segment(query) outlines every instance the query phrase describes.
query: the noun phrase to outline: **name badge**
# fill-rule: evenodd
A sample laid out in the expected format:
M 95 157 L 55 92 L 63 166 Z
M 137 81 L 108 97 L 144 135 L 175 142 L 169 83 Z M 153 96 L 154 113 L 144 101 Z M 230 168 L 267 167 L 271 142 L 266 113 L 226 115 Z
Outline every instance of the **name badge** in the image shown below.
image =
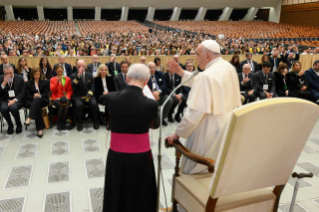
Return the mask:
M 269 85 L 268 84 L 264 84 L 263 86 L 263 90 L 268 90 Z
M 9 96 L 11 98 L 15 97 L 15 93 L 14 90 L 10 90 L 9 92 L 8 90 Z
M 118 71 L 116 70 L 114 70 L 114 74 L 117 75 L 118 73 Z
M 152 83 L 153 87 L 152 85 L 154 91 L 156 88 L 156 84 L 154 83 Z

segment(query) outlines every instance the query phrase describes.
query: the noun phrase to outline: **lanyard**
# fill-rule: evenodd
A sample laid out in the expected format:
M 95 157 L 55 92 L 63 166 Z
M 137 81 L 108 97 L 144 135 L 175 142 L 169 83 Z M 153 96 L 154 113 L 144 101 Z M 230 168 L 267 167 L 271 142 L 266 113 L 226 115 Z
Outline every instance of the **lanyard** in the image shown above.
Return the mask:
M 8 83 L 8 84 L 10 88 L 11 91 L 13 83 L 13 79 L 12 77 L 11 86 L 9 82 Z

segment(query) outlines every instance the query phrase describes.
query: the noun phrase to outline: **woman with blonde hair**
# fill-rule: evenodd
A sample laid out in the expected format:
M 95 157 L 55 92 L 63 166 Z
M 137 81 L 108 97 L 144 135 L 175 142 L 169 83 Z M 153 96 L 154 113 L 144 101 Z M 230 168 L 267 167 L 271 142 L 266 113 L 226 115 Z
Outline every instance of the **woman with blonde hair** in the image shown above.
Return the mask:
M 18 61 L 17 70 L 19 75 L 22 75 L 25 82 L 26 82 L 31 79 L 30 78 L 31 68 L 28 67 L 26 58 L 24 57 L 20 57 L 20 59 Z

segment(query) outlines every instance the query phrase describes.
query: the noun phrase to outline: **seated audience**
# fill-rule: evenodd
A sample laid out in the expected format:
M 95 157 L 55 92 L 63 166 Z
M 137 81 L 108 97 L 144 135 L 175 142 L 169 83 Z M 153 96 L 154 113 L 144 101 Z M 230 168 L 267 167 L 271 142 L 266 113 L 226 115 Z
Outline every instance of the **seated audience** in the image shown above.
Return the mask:
M 22 57 L 20 57 L 18 61 L 17 70 L 18 74 L 22 75 L 23 78 L 25 82 L 29 81 L 30 79 L 31 68 L 28 67 L 26 58 Z
M 130 67 L 132 65 L 131 58 L 131 57 L 126 57 L 126 59 L 125 59 L 129 64 Z
M 237 73 L 241 73 L 242 71 L 240 61 L 240 59 L 238 55 L 234 55 L 231 60 L 230 62 L 234 67 L 235 68 Z
M 1 60 L 2 64 L 0 66 L 0 76 L 4 74 L 3 67 L 5 65 L 11 65 L 13 67 L 14 71 L 14 73 L 17 73 L 17 71 L 14 64 L 9 63 L 8 56 L 6 55 L 1 55 Z
M 72 73 L 72 69 L 70 64 L 66 63 L 65 62 L 65 56 L 61 55 L 60 57 L 59 55 L 59 63 L 54 65 L 53 70 L 53 76 L 56 76 L 55 67 L 57 65 L 61 65 L 63 68 L 63 72 L 64 76 L 70 77 Z
M 276 71 L 274 72 L 275 76 L 275 81 L 276 93 L 279 97 L 283 97 L 292 96 L 289 91 L 288 89 L 287 80 L 288 67 L 287 64 L 283 63 L 281 63 Z
M 155 57 L 154 62 L 156 66 L 156 71 L 161 71 L 163 73 L 167 72 L 166 71 L 165 67 L 163 67 L 165 66 L 161 64 L 161 59 L 159 57 Z
M 42 76 L 44 80 L 50 80 L 52 77 L 52 68 L 49 62 L 46 57 L 43 57 L 40 59 L 39 66 L 42 73 Z
M 254 76 L 255 81 L 256 79 L 256 83 L 257 93 L 256 91 L 257 96 L 261 99 L 277 97 L 275 85 L 275 76 L 273 72 L 270 72 L 270 70 L 272 66 L 270 63 L 263 63 L 262 67 L 262 71 L 257 72 Z
M 156 71 L 156 66 L 154 62 L 149 62 L 148 65 L 149 70 L 151 75 L 149 81 L 148 80 L 148 85 L 152 92 L 156 101 L 158 101 L 159 105 L 161 105 L 165 102 L 167 98 L 170 98 L 165 106 L 163 110 L 163 115 L 162 124 L 167 127 L 167 121 L 166 123 L 165 119 L 168 115 L 170 109 L 173 103 L 173 99 L 167 95 L 167 85 L 162 72 L 158 71 Z
M 296 47 L 294 47 L 295 57 L 294 56 L 293 52 L 290 51 L 292 50 L 288 50 L 282 61 L 283 62 L 287 64 L 288 66 L 288 71 L 290 71 L 292 67 L 292 64 L 296 61 L 298 61 L 300 56 L 298 50 L 298 48 Z
M 273 51 L 272 57 L 269 58 L 270 61 L 272 65 L 271 70 L 277 70 L 277 69 L 279 66 L 280 62 L 282 62 L 282 61 L 284 57 L 285 56 L 280 56 L 279 58 L 279 51 L 275 49 Z
M 140 59 L 140 63 L 147 65 L 146 64 L 146 57 L 142 56 Z
M 92 73 L 94 78 L 97 74 L 97 70 L 98 68 L 101 64 L 102 63 L 98 62 L 98 57 L 97 55 L 93 55 L 92 58 L 92 60 L 93 62 L 87 65 L 87 71 L 91 73 L 91 75 Z
M 309 88 L 308 89 L 312 96 L 314 100 L 318 105 L 319 103 L 319 60 L 317 60 L 313 63 L 313 67 L 306 71 L 305 74 L 305 79 L 309 86 Z
M 65 125 L 65 121 L 67 117 L 69 110 L 71 98 L 73 93 L 73 89 L 71 83 L 71 81 L 69 77 L 63 75 L 63 68 L 60 64 L 55 67 L 56 76 L 51 78 L 50 81 L 50 89 L 52 93 L 51 98 L 53 102 L 53 104 L 58 111 L 58 119 L 57 128 L 59 131 L 64 130 L 66 129 Z M 64 101 L 61 105 L 60 102 L 61 98 L 65 98 L 65 103 Z
M 77 127 L 78 131 L 82 131 L 83 127 L 82 119 L 84 107 L 84 105 L 89 105 L 91 112 L 93 120 L 94 125 L 94 129 L 98 129 L 99 128 L 98 117 L 98 112 L 99 110 L 97 102 L 94 96 L 94 90 L 95 92 L 94 84 L 94 80 L 92 74 L 85 71 L 85 62 L 82 60 L 78 60 L 76 65 L 78 70 L 76 73 L 72 74 L 70 78 L 71 80 L 73 90 L 73 94 L 72 98 L 74 102 L 76 117 L 77 122 L 78 120 L 78 125 Z
M 16 126 L 17 124 L 16 131 L 17 135 L 22 132 L 22 125 L 21 123 L 19 109 L 24 106 L 25 96 L 25 83 L 22 76 L 18 74 L 14 74 L 13 66 L 9 65 L 4 65 L 3 68 L 4 74 L 0 76 L 0 82 L 1 86 L 0 91 L 0 99 L 1 103 L 0 110 L 2 115 L 8 124 L 7 134 L 13 134 L 13 124 L 11 120 L 10 113 L 11 113 L 15 120 Z
M 106 64 L 108 67 L 108 68 L 110 75 L 114 77 L 116 75 L 121 72 L 120 65 L 120 64 L 116 62 L 116 56 L 115 54 L 111 54 L 110 61 L 110 62 Z
M 258 71 L 262 71 L 262 64 L 266 62 L 269 63 L 271 63 L 269 58 L 268 55 L 263 55 L 261 58 L 261 62 L 262 63 L 258 64 Z M 273 70 L 271 66 L 270 72 L 273 72 Z
M 258 64 L 254 61 L 252 59 L 252 54 L 250 53 L 246 53 L 246 60 L 242 61 L 241 64 L 241 69 L 242 69 L 244 64 L 249 64 L 251 68 L 251 73 L 255 73 L 258 72 Z
M 166 88 L 167 94 L 171 94 L 171 93 L 181 82 L 181 77 L 178 75 L 170 71 L 168 71 L 164 74 L 164 78 L 166 82 L 167 86 Z M 173 101 L 173 103 L 169 111 L 168 116 L 168 121 L 170 122 L 174 122 L 173 114 L 176 107 L 176 106 L 182 102 L 182 87 L 180 87 L 180 88 L 176 90 L 175 95 L 174 93 L 171 97 Z M 178 116 L 175 116 L 174 119 L 178 118 Z
M 175 62 L 179 64 L 182 69 L 184 69 L 184 67 L 179 61 L 179 55 L 174 55 L 173 60 L 174 58 Z
M 31 122 L 31 119 L 35 119 L 36 129 L 38 132 L 38 137 L 41 138 L 43 137 L 43 133 L 42 130 L 46 127 L 42 116 L 42 108 L 48 105 L 49 105 L 50 101 L 49 97 L 50 89 L 48 81 L 44 80 L 42 80 L 42 73 L 40 69 L 38 68 L 33 68 L 30 75 L 31 76 L 30 81 L 26 82 L 26 104 L 25 102 L 26 108 L 29 108 L 29 115 L 26 121 L 25 122 L 25 127 L 27 131 L 27 126 L 29 126 Z
M 114 83 L 115 89 L 116 91 L 120 91 L 124 89 L 124 88 L 128 86 L 127 78 L 127 74 L 129 66 L 129 63 L 126 61 L 122 61 L 120 65 L 120 69 L 121 71 L 118 75 L 114 76 Z
M 301 70 L 301 63 L 298 61 L 296 61 L 292 66 L 292 68 L 290 72 L 286 75 L 287 77 L 287 84 L 289 92 L 293 97 L 302 98 L 308 100 L 312 100 L 312 97 L 308 89 L 308 87 L 309 87 L 307 82 L 305 79 L 305 71 L 303 70 Z
M 256 99 L 256 91 L 257 93 L 256 83 L 253 75 L 251 72 L 251 68 L 249 64 L 245 64 L 243 67 L 243 72 L 238 74 L 240 90 L 241 94 L 245 99 L 242 103 L 242 104 L 246 104 L 248 101 L 249 99 L 249 102 L 254 102 Z
M 105 105 L 105 117 L 107 121 L 108 119 L 107 109 L 106 102 L 106 96 L 111 92 L 115 91 L 114 82 L 113 83 L 113 78 L 109 73 L 108 68 L 105 64 L 101 64 L 98 68 L 96 77 L 94 78 L 95 82 L 95 92 L 94 92 L 96 100 L 97 100 L 99 104 Z M 103 119 L 101 120 L 102 117 L 100 115 L 100 124 L 105 124 Z M 117 76 L 121 75 L 121 73 L 117 75 Z

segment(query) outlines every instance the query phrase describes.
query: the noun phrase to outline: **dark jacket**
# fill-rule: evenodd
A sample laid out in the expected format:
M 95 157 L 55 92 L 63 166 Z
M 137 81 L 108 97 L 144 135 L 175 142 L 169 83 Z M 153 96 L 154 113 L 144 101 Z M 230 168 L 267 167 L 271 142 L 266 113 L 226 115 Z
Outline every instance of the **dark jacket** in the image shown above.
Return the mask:
M 83 82 L 82 76 L 78 77 L 78 72 L 75 73 L 70 76 L 72 77 L 70 77 L 73 90 L 73 94 L 72 98 L 74 99 L 78 97 L 83 97 L 88 95 L 94 96 L 95 86 L 93 77 L 91 73 L 85 72 L 85 82 Z
M 65 66 L 66 72 L 68 77 L 70 77 L 72 73 L 72 68 L 70 64 L 66 63 L 65 62 Z M 53 76 L 56 76 L 57 75 L 55 71 L 55 69 L 56 65 L 59 65 L 59 62 L 58 64 L 55 64 L 53 68 Z
M 91 63 L 87 65 L 87 71 L 91 73 L 92 75 L 94 71 L 94 68 L 93 63 Z M 98 62 L 97 64 L 97 68 L 102 64 Z
M 287 80 L 287 75 L 285 76 L 281 74 L 278 72 L 274 72 L 275 76 L 275 81 L 276 91 L 278 94 L 278 91 L 284 92 L 288 89 Z M 286 83 L 286 90 L 285 87 L 285 81 Z
M 51 66 L 48 66 L 46 72 L 45 76 L 44 73 L 43 69 L 41 69 L 42 73 L 44 78 L 43 79 L 51 80 L 49 79 L 51 79 L 53 75 L 52 68 Z
M 288 59 L 288 57 L 289 53 L 287 51 L 287 53 L 284 57 L 282 61 L 282 62 L 287 64 L 289 68 L 288 70 L 290 70 L 292 66 L 292 64 L 296 61 L 298 61 L 300 56 L 299 53 L 296 53 L 296 56 L 291 60 Z
M 173 90 L 175 88 L 180 84 L 182 80 L 180 76 L 176 74 L 174 74 L 174 86 L 173 83 L 171 81 L 169 72 L 166 72 L 164 75 L 165 81 L 166 79 L 167 89 L 167 93 L 170 94 Z M 177 89 L 175 93 L 178 94 L 182 93 L 182 87 L 178 88 L 180 89 Z
M 273 72 L 269 72 L 268 75 L 267 82 L 266 80 L 263 71 L 258 71 L 254 76 L 255 79 L 257 84 L 256 83 L 257 92 L 264 92 L 263 87 L 263 86 L 265 83 L 268 84 L 268 90 L 267 92 L 274 94 L 276 94 L 275 80 L 275 76 Z
M 243 73 L 239 73 L 238 75 L 240 91 L 245 91 L 246 93 L 252 90 L 254 90 L 255 93 L 257 90 L 257 83 L 255 81 L 253 74 L 251 73 L 248 74 L 248 78 L 250 79 L 248 82 L 243 85 L 242 86 L 243 77 Z
M 99 75 L 98 77 L 94 78 L 95 88 L 95 93 L 94 93 L 97 100 L 98 100 L 101 95 L 103 95 L 104 89 L 102 79 Z M 112 92 L 115 91 L 114 83 L 112 77 L 110 76 L 111 77 L 106 76 L 106 81 L 108 92 Z
M 124 88 L 128 86 L 128 85 L 124 78 L 124 74 L 123 73 L 119 73 L 119 74 L 114 76 L 114 83 L 115 89 L 116 91 L 120 91 L 124 89 Z
M 253 66 L 253 72 L 251 73 L 255 73 L 259 71 L 258 69 L 258 65 L 257 62 L 253 61 L 252 60 Z M 249 63 L 246 61 L 248 60 L 245 60 L 241 62 L 241 70 L 242 70 L 244 65 Z
M 25 99 L 25 83 L 22 76 L 18 75 L 19 74 L 14 74 L 13 83 L 11 89 L 12 91 L 13 89 L 15 93 L 15 97 L 13 98 L 9 98 L 9 94 L 8 92 L 10 89 L 9 85 L 7 84 L 3 90 L 1 84 L 3 83 L 4 79 L 4 75 L 0 76 L 0 101 L 7 101 L 7 100 L 16 98 L 22 105 L 24 105 Z
M 115 71 L 114 68 L 114 63 L 108 62 L 110 63 L 106 63 L 107 68 L 108 67 L 110 75 L 115 76 L 114 71 Z M 120 64 L 116 62 L 116 66 L 115 64 L 117 72 L 120 73 L 121 72 L 120 65 Z
M 277 71 L 272 69 L 274 69 L 274 67 L 275 63 L 276 65 L 277 70 L 281 61 L 282 63 L 282 61 L 284 57 L 285 56 L 278 56 L 276 59 L 272 57 L 269 57 L 270 63 L 272 64 L 271 73 L 273 71 Z
M 34 94 L 39 92 L 36 89 L 35 84 L 33 80 L 26 82 L 26 99 L 25 104 L 28 109 L 30 106 L 30 105 L 34 99 Z M 38 86 L 40 91 L 41 97 L 41 98 L 46 100 L 48 105 L 50 103 L 49 96 L 50 89 L 49 82 L 50 81 L 44 80 L 39 80 L 39 84 Z
M 287 73 L 287 84 L 289 92 L 293 94 L 295 96 L 300 96 L 298 95 L 302 92 L 301 91 L 302 86 L 306 86 L 308 90 L 309 86 L 306 80 L 305 79 L 305 74 L 300 77 L 299 75 L 292 71 L 292 72 Z
M 27 77 L 27 81 L 31 80 L 30 79 L 31 69 L 30 67 L 29 70 L 28 70 L 26 75 Z M 23 74 L 21 70 L 21 73 L 18 75 L 21 75 L 23 78 Z M 17 71 L 18 71 L 18 70 L 17 69 Z
M 163 73 L 159 71 L 155 71 L 155 72 L 154 76 L 157 84 L 162 93 L 163 94 L 167 94 L 167 88 L 166 79 L 165 81 Z M 148 85 L 151 90 L 152 91 L 156 91 L 153 88 L 152 80 L 152 76 L 151 76 L 148 82 Z
M 319 92 L 319 76 L 314 72 L 313 68 L 311 68 L 305 72 L 305 79 L 307 82 L 309 86 L 309 88 L 308 88 L 310 92 L 316 91 Z

